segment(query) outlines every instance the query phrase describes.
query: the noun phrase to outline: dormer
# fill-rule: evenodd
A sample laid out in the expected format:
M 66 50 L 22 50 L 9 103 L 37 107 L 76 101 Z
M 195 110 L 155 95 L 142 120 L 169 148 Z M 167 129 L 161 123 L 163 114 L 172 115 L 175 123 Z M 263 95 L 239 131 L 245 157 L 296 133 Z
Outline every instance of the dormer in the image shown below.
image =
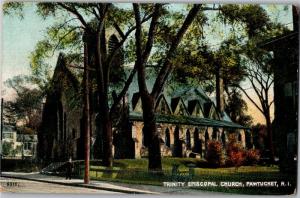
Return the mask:
M 205 107 L 204 112 L 205 117 L 216 120 L 220 120 L 220 117 L 216 109 L 215 105 L 211 102 L 206 102 L 204 106 Z
M 141 99 L 139 92 L 135 93 L 134 93 L 132 97 L 132 108 L 134 112 L 138 112 L 141 113 L 143 112 L 142 108 L 142 104 Z
M 183 115 L 187 116 L 189 115 L 186 107 L 181 97 L 176 97 L 178 98 L 172 98 L 171 101 L 171 108 L 174 115 Z
M 171 112 L 171 109 L 168 104 L 164 95 L 163 94 L 158 98 L 155 108 L 155 112 L 161 114 L 171 114 L 172 110 Z
M 192 100 L 188 102 L 188 111 L 190 115 L 197 117 L 203 118 L 204 116 L 204 114 L 200 104 L 199 100 Z

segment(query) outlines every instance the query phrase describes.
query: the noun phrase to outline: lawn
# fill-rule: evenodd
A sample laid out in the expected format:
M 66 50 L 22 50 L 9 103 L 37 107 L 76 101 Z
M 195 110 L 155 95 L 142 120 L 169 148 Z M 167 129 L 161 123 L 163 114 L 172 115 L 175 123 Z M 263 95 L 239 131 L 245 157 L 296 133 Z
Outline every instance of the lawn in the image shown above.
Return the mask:
M 148 162 L 147 159 L 129 159 L 115 160 L 113 169 L 101 166 L 101 161 L 93 163 L 91 167 L 90 175 L 92 179 L 121 182 L 125 183 L 153 185 L 162 186 L 162 182 L 177 181 L 187 182 L 191 181 L 198 182 L 216 182 L 219 186 L 210 187 L 205 186 L 199 187 L 192 187 L 195 189 L 231 193 L 254 194 L 289 194 L 293 192 L 293 186 L 296 183 L 296 176 L 280 173 L 278 166 L 242 166 L 237 169 L 233 167 L 227 168 L 206 168 L 202 167 L 204 161 L 202 160 L 191 158 L 162 158 L 163 168 L 163 173 L 159 172 L 152 173 L 147 171 Z M 284 187 L 280 186 L 276 187 L 226 187 L 220 186 L 219 187 L 220 182 L 251 182 L 254 181 L 276 181 L 280 183 L 280 181 L 288 181 L 293 185 L 288 187 Z M 179 167 L 179 172 L 185 172 L 183 176 L 175 177 L 172 173 L 172 168 L 175 164 Z M 194 166 L 193 171 L 194 173 L 192 178 L 188 176 L 189 166 Z

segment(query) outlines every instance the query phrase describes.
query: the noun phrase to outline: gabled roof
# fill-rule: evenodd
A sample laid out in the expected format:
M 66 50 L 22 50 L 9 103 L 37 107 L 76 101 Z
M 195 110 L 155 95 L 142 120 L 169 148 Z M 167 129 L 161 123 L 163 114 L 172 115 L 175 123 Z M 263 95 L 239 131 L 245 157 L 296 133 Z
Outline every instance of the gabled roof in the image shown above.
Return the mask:
M 75 89 L 75 90 L 79 90 L 79 82 L 72 72 L 70 71 L 66 65 L 66 62 L 63 53 L 60 53 L 58 58 L 57 62 L 53 75 L 52 80 L 52 84 L 56 90 L 57 91 L 61 90 L 64 87 L 70 88 L 71 87 Z

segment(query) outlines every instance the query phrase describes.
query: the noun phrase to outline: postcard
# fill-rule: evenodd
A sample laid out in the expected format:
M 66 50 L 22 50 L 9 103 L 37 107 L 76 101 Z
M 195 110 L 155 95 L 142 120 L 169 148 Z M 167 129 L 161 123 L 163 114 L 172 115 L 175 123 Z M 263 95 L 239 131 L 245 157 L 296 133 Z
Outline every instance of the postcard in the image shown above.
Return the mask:
M 247 195 L 295 195 L 297 183 L 298 145 L 298 77 L 299 55 L 299 7 L 289 4 L 227 4 L 211 3 L 203 4 L 189 3 L 87 2 L 75 2 L 51 1 L 45 2 L 5 1 L 2 5 L 1 94 L 1 168 L 0 191 L 4 193 L 14 192 L 23 193 L 139 194 L 161 195 L 165 194 L 182 195 L 242 194 Z

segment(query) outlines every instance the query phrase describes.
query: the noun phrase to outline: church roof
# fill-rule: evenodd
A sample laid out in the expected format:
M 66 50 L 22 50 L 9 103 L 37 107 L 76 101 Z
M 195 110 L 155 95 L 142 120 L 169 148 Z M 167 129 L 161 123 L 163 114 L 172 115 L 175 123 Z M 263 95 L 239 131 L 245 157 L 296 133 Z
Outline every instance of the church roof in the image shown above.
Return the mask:
M 174 115 L 170 115 L 156 114 L 156 122 L 159 123 L 163 123 L 180 124 L 197 126 L 210 127 L 215 127 L 232 128 L 247 129 L 247 127 L 242 126 L 238 124 L 232 122 L 221 120 L 215 120 L 207 118 L 200 118 L 192 116 Z M 132 121 L 143 121 L 143 118 L 141 113 L 135 112 L 131 112 L 128 118 Z

